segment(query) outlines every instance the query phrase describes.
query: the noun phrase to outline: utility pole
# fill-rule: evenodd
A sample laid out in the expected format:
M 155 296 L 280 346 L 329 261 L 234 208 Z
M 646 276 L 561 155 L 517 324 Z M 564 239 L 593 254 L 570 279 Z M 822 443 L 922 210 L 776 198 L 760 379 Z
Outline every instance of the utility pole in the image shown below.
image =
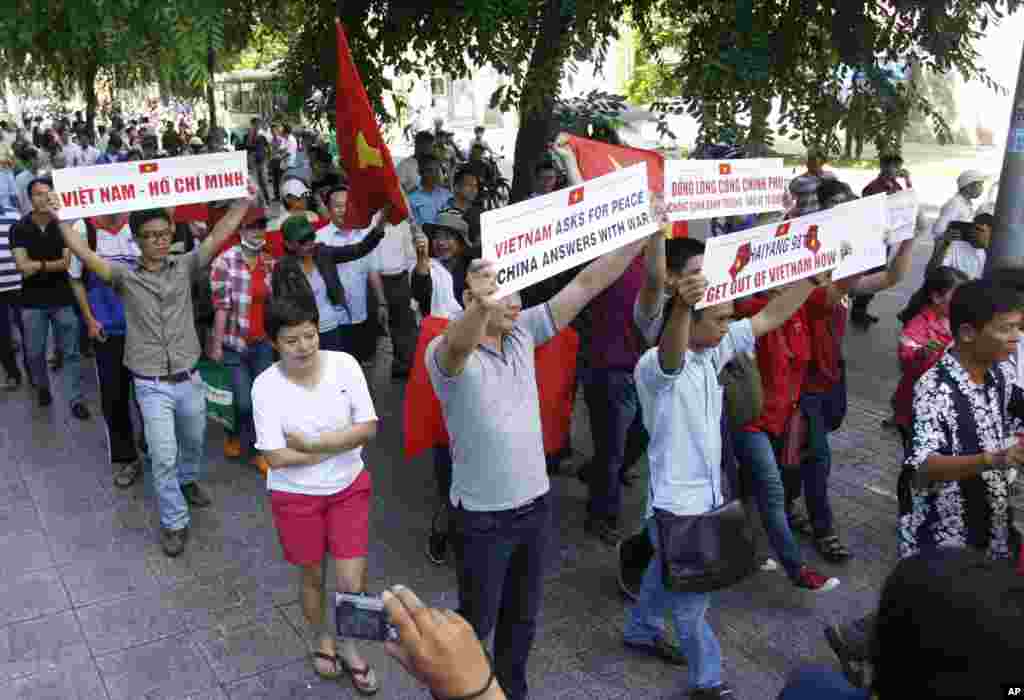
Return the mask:
M 1024 270 L 1024 51 L 1022 56 L 1011 114 L 995 212 L 994 228 L 986 266 L 986 275 L 997 269 L 1009 267 Z

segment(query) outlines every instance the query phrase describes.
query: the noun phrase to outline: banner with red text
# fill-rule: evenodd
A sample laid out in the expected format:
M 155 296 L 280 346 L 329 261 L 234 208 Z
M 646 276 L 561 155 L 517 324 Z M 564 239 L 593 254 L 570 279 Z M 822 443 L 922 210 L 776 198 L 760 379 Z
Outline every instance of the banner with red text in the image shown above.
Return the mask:
M 607 253 L 656 231 L 658 227 L 651 215 L 646 164 L 640 163 L 573 186 L 502 208 L 485 212 L 481 216 L 483 259 L 497 263 L 499 295 L 508 295 Z
M 782 159 L 686 160 L 666 160 L 664 190 L 668 216 L 671 221 L 678 221 L 752 214 L 784 210 L 783 200 L 790 176 L 784 168 Z
M 229 152 L 64 169 L 53 171 L 54 188 L 61 200 L 60 218 L 66 220 L 145 209 L 248 197 L 248 175 L 245 151 Z
M 709 239 L 706 243 L 703 272 L 709 283 L 708 291 L 696 308 L 702 308 L 760 292 L 832 269 L 835 281 L 887 264 L 886 240 L 888 217 L 884 193 L 786 221 Z

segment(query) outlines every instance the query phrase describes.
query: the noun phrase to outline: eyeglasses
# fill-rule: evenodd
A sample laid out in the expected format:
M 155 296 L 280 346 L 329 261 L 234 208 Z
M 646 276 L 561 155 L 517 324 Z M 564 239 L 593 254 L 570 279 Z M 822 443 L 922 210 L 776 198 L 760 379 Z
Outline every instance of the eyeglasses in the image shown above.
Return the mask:
M 169 229 L 162 229 L 164 230 L 146 232 L 142 233 L 140 237 L 145 240 L 153 242 L 170 241 L 173 237 L 173 230 Z

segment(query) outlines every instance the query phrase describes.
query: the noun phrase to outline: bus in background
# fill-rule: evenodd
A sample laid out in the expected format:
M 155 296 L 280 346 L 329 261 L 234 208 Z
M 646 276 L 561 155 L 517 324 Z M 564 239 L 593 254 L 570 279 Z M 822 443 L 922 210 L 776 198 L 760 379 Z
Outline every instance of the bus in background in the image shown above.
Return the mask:
M 248 129 L 253 118 L 260 117 L 268 127 L 271 119 L 279 115 L 286 114 L 289 106 L 287 92 L 276 74 L 277 61 L 263 68 L 238 70 L 216 75 L 216 89 L 220 123 L 227 131 L 232 143 L 240 141 Z

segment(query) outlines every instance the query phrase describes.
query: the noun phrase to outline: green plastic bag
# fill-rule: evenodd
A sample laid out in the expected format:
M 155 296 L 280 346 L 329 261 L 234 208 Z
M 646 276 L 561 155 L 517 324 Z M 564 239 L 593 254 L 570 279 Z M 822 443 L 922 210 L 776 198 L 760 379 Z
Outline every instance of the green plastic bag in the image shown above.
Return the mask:
M 197 367 L 205 386 L 207 415 L 208 419 L 220 424 L 229 432 L 234 432 L 236 428 L 236 419 L 231 371 L 222 364 L 204 358 L 199 361 Z

